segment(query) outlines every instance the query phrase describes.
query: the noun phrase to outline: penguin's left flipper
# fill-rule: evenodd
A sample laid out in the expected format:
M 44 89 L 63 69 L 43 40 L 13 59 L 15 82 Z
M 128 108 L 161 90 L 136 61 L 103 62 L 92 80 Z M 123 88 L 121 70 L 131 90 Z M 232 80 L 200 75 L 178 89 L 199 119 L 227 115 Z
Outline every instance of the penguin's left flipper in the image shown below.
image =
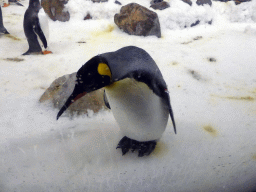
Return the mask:
M 124 155 L 131 149 L 132 153 L 133 152 L 136 150 L 138 150 L 138 155 L 139 157 L 143 157 L 145 155 L 147 156 L 151 154 L 154 150 L 156 145 L 156 141 L 148 141 L 142 142 L 131 139 L 125 136 L 125 137 L 122 138 L 118 144 L 117 148 L 121 148 L 122 152 L 122 155 Z
M 45 49 L 47 48 L 47 41 L 45 36 L 41 28 L 39 21 L 39 20 L 37 17 L 35 27 L 34 28 L 35 32 L 39 37 L 43 44 Z
M 104 102 L 107 108 L 110 109 L 111 109 L 110 105 L 107 98 L 105 90 L 104 91 L 103 97 L 104 101 Z
M 166 89 L 164 93 L 166 99 L 168 103 L 168 108 L 172 122 L 175 134 L 177 133 L 176 130 L 176 126 L 174 118 L 174 116 L 170 101 L 170 97 L 168 92 L 167 89 Z

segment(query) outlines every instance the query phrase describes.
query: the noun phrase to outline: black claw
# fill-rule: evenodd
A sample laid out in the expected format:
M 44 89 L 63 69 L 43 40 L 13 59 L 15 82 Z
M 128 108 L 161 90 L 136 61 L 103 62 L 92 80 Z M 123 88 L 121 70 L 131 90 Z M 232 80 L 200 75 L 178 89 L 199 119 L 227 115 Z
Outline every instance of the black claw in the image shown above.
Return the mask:
M 124 155 L 131 149 L 132 153 L 133 152 L 136 150 L 138 150 L 138 155 L 139 157 L 143 157 L 145 155 L 147 156 L 151 154 L 154 150 L 156 145 L 156 141 L 151 141 L 141 142 L 134 140 L 131 139 L 125 136 L 121 139 L 116 148 L 121 148 L 122 151 L 122 155 Z

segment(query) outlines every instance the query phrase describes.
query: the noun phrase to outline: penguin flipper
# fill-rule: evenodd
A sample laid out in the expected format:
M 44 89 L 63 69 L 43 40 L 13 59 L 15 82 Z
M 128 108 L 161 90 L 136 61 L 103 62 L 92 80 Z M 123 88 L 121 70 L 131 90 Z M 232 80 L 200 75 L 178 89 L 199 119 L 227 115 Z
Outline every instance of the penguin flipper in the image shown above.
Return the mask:
M 110 105 L 107 98 L 105 90 L 104 89 L 104 93 L 103 96 L 105 104 L 108 109 L 111 109 Z
M 36 33 L 39 37 L 43 44 L 46 50 L 47 46 L 47 41 L 45 36 L 41 28 L 38 17 L 36 20 L 35 28 L 34 29 Z
M 172 122 L 175 134 L 177 134 L 176 130 L 176 126 L 174 118 L 174 116 L 170 101 L 170 97 L 168 93 L 167 88 L 164 93 L 165 97 L 164 97 L 166 101 L 168 104 L 168 108 Z

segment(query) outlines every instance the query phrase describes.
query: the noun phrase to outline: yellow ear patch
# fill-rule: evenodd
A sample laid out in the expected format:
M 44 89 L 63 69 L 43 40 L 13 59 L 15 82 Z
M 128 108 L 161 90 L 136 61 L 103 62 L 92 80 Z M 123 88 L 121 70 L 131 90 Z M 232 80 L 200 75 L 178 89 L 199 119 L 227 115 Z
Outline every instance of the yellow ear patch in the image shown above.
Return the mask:
M 110 77 L 111 79 L 111 72 L 107 64 L 103 63 L 99 63 L 98 68 L 98 73 L 101 75 L 106 75 Z

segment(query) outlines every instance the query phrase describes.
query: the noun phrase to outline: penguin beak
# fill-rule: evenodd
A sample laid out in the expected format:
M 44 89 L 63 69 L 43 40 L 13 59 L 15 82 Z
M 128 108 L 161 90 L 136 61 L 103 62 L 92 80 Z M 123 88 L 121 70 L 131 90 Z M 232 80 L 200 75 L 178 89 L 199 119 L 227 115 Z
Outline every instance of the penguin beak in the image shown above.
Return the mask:
M 73 92 L 67 100 L 66 102 L 60 110 L 57 115 L 57 121 L 59 118 L 69 106 L 77 100 L 84 96 L 84 94 L 85 96 L 87 92 L 81 92 L 76 90 L 78 90 L 76 86 Z

